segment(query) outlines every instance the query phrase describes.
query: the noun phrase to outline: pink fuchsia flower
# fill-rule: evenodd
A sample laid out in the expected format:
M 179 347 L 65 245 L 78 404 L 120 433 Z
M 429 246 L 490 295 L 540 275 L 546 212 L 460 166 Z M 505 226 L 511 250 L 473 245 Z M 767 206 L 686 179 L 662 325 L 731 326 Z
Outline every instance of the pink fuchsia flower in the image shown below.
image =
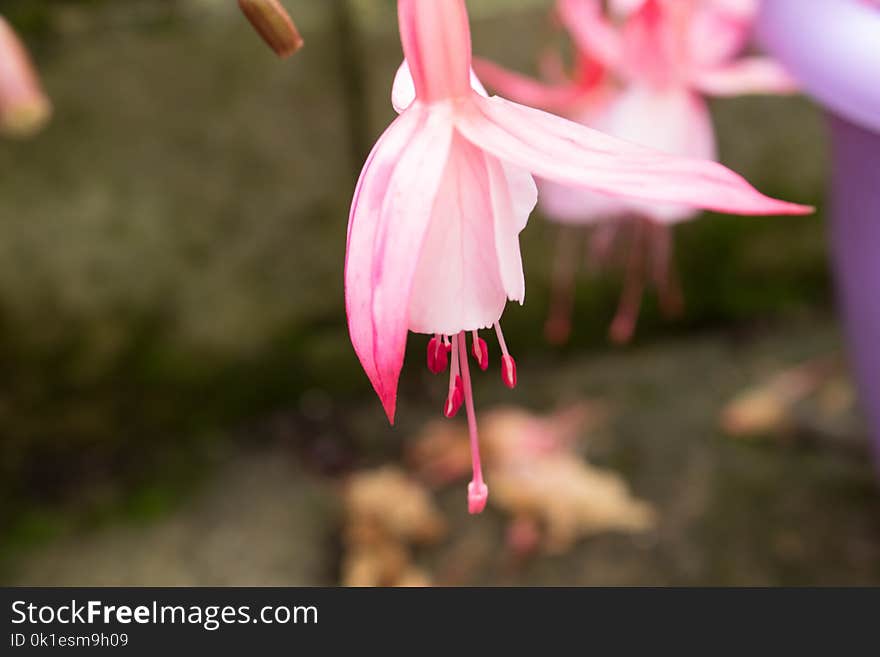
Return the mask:
M 544 108 L 613 135 L 669 153 L 703 159 L 717 159 L 715 135 L 705 96 L 760 92 L 785 93 L 795 89 L 792 80 L 774 61 L 761 57 L 737 58 L 748 37 L 757 8 L 756 0 L 612 0 L 608 17 L 597 0 L 559 0 L 557 14 L 574 39 L 578 61 L 592 61 L 609 71 L 607 76 L 569 105 L 548 102 L 559 92 L 547 88 L 539 100 Z M 624 342 L 632 338 L 646 280 L 652 280 L 660 293 L 661 307 L 671 316 L 682 308 L 682 296 L 672 264 L 670 225 L 697 217 L 698 209 L 682 205 L 635 202 L 625 199 L 613 199 L 556 182 L 539 180 L 542 213 L 557 223 L 579 226 L 598 225 L 591 249 L 600 262 L 612 261 L 615 248 L 624 253 L 625 289 L 610 334 L 615 341 Z M 574 276 L 576 267 L 571 237 L 562 233 L 562 248 L 555 264 L 553 302 L 545 331 L 553 342 L 563 342 L 570 334 Z M 526 100 L 527 81 L 478 60 L 476 70 L 490 86 L 517 100 Z
M 538 198 L 532 174 L 614 196 L 626 195 L 652 201 L 682 203 L 747 214 L 806 213 L 808 208 L 768 198 L 749 186 L 742 178 L 718 164 L 669 156 L 630 144 L 560 118 L 498 98 L 486 98 L 472 88 L 470 31 L 464 0 L 399 0 L 398 9 L 403 49 L 412 75 L 415 98 L 379 139 L 365 165 L 353 199 L 348 232 L 345 278 L 347 316 L 353 346 L 392 423 L 395 417 L 398 384 L 409 331 L 431 335 L 429 365 L 438 372 L 445 363 L 441 351 L 448 352 L 450 382 L 445 411 L 450 416 L 465 404 L 472 445 L 473 478 L 468 488 L 469 511 L 476 514 L 484 509 L 489 491 L 482 477 L 466 335 L 473 335 L 472 352 L 481 368 L 488 367 L 489 353 L 476 332 L 494 327 L 502 352 L 502 377 L 510 388 L 516 384 L 516 366 L 507 349 L 499 322 L 508 299 L 522 303 L 526 293 L 518 238 Z
M 796 88 L 793 80 L 778 64 L 766 57 L 737 57 L 747 40 L 757 8 L 756 0 L 618 0 L 612 4 L 625 18 L 620 28 L 603 16 L 595 0 L 559 0 L 558 11 L 583 56 L 593 57 L 615 75 L 621 86 L 617 99 L 604 107 L 593 126 L 617 136 L 667 152 L 692 157 L 714 159 L 716 152 L 714 130 L 704 96 L 730 96 L 751 93 L 792 93 Z M 637 204 L 635 208 L 662 222 L 671 223 L 694 217 L 694 210 L 682 207 Z
M 41 128 L 47 121 L 51 113 L 51 105 L 43 90 L 29 55 L 16 34 L 4 18 L 0 17 L 0 133 L 12 136 L 29 136 Z

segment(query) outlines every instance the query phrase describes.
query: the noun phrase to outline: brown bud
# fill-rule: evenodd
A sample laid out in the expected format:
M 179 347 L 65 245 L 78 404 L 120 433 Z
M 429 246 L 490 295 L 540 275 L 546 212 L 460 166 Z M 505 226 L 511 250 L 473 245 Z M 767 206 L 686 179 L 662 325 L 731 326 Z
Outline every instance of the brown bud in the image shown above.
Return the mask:
M 47 121 L 51 113 L 51 104 L 41 88 L 39 79 L 28 54 L 18 37 L 6 21 L 0 16 L 0 134 L 17 137 L 25 137 L 37 132 Z
M 238 0 L 240 8 L 252 25 L 263 39 L 277 55 L 283 58 L 291 56 L 302 47 L 303 41 L 295 25 L 287 12 L 278 0 Z

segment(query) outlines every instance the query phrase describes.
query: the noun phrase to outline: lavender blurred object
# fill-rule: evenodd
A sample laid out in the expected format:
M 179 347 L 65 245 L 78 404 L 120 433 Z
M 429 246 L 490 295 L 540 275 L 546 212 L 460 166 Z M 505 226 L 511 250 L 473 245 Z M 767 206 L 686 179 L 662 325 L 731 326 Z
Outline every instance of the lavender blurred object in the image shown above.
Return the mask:
M 877 458 L 880 462 L 880 0 L 764 0 L 759 23 L 759 35 L 762 42 L 801 82 L 806 90 L 828 109 L 834 151 L 832 242 L 840 299 L 846 320 L 852 359 L 858 377 L 865 409 L 872 424 Z

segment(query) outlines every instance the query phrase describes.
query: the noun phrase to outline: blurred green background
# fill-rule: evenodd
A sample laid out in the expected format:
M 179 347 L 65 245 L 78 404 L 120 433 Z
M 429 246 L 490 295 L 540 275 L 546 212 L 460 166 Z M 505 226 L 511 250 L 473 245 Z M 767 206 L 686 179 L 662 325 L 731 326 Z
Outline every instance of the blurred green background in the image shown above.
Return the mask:
M 390 430 L 351 349 L 344 322 L 342 267 L 348 208 L 355 177 L 372 142 L 390 120 L 389 85 L 401 57 L 390 0 L 287 1 L 307 44 L 291 61 L 276 61 L 228 0 L 1 0 L 0 8 L 31 47 L 55 107 L 53 122 L 34 140 L 0 144 L 0 571 L 7 583 L 333 583 L 337 571 L 339 514 L 335 475 L 395 458 L 423 420 L 439 412 L 443 387 L 421 371 L 423 340 L 411 339 L 398 428 Z M 780 367 L 838 351 L 822 213 L 827 163 L 821 115 L 802 98 L 747 98 L 714 103 L 723 161 L 771 195 L 819 206 L 814 217 L 765 219 L 707 216 L 677 230 L 677 261 L 688 305 L 683 319 L 666 323 L 648 296 L 635 343 L 624 350 L 610 347 L 605 335 L 620 293 L 618 279 L 583 277 L 578 289 L 574 334 L 567 348 L 551 348 L 542 339 L 556 231 L 536 215 L 523 236 L 529 303 L 506 312 L 506 334 L 520 364 L 521 387 L 511 396 L 494 377 L 478 377 L 478 405 L 513 401 L 540 411 L 586 394 L 610 398 L 622 408 L 610 441 L 591 450 L 591 458 L 624 474 L 639 493 L 661 507 L 665 521 L 650 541 L 599 536 L 562 559 L 539 560 L 516 576 L 493 571 L 490 558 L 470 583 L 758 583 L 864 583 L 880 581 L 880 508 L 859 420 L 840 435 L 790 444 L 733 442 L 717 432 L 718 409 L 738 390 Z M 523 71 L 534 71 L 549 0 L 471 0 L 476 52 Z M 469 520 L 456 490 L 445 507 L 456 518 L 454 536 L 471 536 L 488 556 L 501 540 L 500 519 Z M 149 567 L 137 560 L 138 545 L 151 545 Z

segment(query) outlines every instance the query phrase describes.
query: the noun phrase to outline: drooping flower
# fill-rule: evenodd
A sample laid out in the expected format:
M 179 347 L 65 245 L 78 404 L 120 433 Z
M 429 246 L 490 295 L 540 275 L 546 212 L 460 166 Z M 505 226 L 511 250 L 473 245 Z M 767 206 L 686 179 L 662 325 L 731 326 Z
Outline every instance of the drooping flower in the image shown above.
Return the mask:
M 624 195 L 652 201 L 681 203 L 746 214 L 805 213 L 809 208 L 767 198 L 736 174 L 715 163 L 675 157 L 624 142 L 566 120 L 497 97 L 487 98 L 472 88 L 470 28 L 464 0 L 398 0 L 401 37 L 415 97 L 380 138 L 365 165 L 353 199 L 347 238 L 345 287 L 349 332 L 356 352 L 392 423 L 395 415 L 398 384 L 409 331 L 430 335 L 428 365 L 440 372 L 447 351 L 451 382 L 444 411 L 451 417 L 465 404 L 471 438 L 473 478 L 468 488 L 469 512 L 480 513 L 489 493 L 482 476 L 466 334 L 472 333 L 472 352 L 481 368 L 488 367 L 489 351 L 476 332 L 494 327 L 501 350 L 502 378 L 510 388 L 516 385 L 516 366 L 507 349 L 499 321 L 508 299 L 522 303 L 526 294 L 518 237 L 538 199 L 533 175 L 591 189 L 612 196 Z
M 51 113 L 51 104 L 42 89 L 39 79 L 29 56 L 21 42 L 9 24 L 0 15 L 0 134 L 18 137 L 29 136 L 45 125 Z
M 794 90 L 794 82 L 782 68 L 766 57 L 738 57 L 747 40 L 757 8 L 757 0 L 611 0 L 608 17 L 597 0 L 559 0 L 556 12 L 575 42 L 578 63 L 586 61 L 607 72 L 566 104 L 557 102 L 565 85 L 544 86 L 541 94 L 530 89 L 528 80 L 480 60 L 475 67 L 483 79 L 500 92 L 524 102 L 535 101 L 544 108 L 607 133 L 672 154 L 703 159 L 717 159 L 714 129 L 705 96 L 728 96 L 755 92 L 786 93 Z M 624 342 L 632 337 L 646 279 L 652 280 L 660 292 L 661 308 L 673 315 L 681 308 L 681 294 L 672 265 L 670 226 L 697 217 L 699 210 L 684 205 L 635 202 L 625 199 L 612 199 L 553 181 L 540 181 L 542 213 L 553 221 L 568 225 L 602 226 L 594 232 L 592 254 L 607 262 L 617 246 L 622 248 L 626 278 L 618 312 L 609 332 L 615 341 Z M 575 264 L 570 237 L 566 235 L 554 275 L 554 297 L 546 333 L 552 341 L 564 341 L 569 335 Z

